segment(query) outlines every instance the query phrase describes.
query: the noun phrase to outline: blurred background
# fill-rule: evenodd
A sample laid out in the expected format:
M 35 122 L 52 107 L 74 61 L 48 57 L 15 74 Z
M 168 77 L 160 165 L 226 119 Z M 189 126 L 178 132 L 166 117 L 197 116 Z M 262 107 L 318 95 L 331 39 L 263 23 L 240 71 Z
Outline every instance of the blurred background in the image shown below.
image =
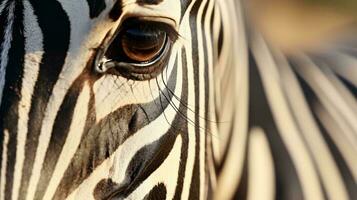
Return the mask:
M 250 9 L 251 20 L 253 20 L 257 27 L 271 43 L 280 47 L 286 52 L 295 50 L 296 49 L 309 49 L 324 43 L 329 40 L 339 37 L 346 32 L 351 32 L 351 29 L 357 28 L 357 0 L 248 0 L 248 9 Z

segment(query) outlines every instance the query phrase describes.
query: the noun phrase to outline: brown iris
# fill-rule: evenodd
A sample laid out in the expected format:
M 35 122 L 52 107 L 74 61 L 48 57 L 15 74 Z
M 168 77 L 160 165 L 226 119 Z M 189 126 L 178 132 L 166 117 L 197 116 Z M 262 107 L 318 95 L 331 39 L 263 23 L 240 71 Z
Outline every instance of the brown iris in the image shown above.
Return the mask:
M 143 30 L 139 27 L 135 28 L 128 29 L 124 32 L 121 38 L 121 45 L 123 52 L 127 58 L 134 61 L 141 62 L 147 62 L 152 60 L 157 57 L 160 53 L 162 49 L 165 44 L 166 38 L 166 32 L 159 30 Z

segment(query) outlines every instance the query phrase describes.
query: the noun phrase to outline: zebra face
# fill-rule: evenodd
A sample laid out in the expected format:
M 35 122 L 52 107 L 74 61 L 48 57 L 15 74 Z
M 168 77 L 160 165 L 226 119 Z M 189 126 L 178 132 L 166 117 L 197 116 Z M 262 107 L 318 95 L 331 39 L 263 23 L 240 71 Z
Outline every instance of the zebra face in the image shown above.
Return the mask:
M 202 197 L 206 188 L 205 152 L 208 111 L 209 84 L 208 79 L 213 57 L 211 29 L 215 1 L 143 0 L 108 0 L 104 1 L 82 0 L 19 1 L 1 0 L 0 5 L 1 43 L 0 77 L 1 151 L 2 157 L 0 199 L 144 199 L 152 199 Z

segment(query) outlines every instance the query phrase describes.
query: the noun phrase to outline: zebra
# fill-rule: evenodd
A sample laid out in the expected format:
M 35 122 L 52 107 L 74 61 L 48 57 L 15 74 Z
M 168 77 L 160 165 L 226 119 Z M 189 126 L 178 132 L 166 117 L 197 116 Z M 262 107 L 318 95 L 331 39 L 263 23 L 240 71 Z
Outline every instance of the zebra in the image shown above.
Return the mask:
M 318 53 L 298 52 L 286 55 L 270 44 L 250 24 L 243 1 L 235 0 L 48 0 L 0 0 L 0 137 L 1 145 L 0 200 L 33 199 L 245 199 L 356 199 L 357 162 L 356 158 L 357 136 L 356 94 L 357 78 L 355 39 L 335 44 Z

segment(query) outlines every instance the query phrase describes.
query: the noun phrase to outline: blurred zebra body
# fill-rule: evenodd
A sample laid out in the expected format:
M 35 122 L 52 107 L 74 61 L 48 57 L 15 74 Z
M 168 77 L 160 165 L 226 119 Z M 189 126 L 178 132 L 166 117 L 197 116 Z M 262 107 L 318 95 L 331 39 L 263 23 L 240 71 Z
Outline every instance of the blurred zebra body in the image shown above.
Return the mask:
M 59 0 L 38 1 L 34 0 L 0 0 L 0 43 L 0 110 L 1 152 L 0 199 L 245 199 L 355 199 L 357 174 L 357 113 L 356 90 L 357 82 L 356 49 L 337 46 L 322 54 L 308 55 L 298 53 L 288 57 L 267 44 L 261 36 L 247 27 L 241 2 L 232 0 L 141 0 L 103 1 L 81 0 L 77 1 Z M 141 81 L 115 74 L 95 71 L 97 57 L 103 46 L 108 46 L 120 28 L 131 18 L 160 23 L 175 29 L 180 37 L 172 43 L 168 57 L 159 62 L 164 66 L 161 72 L 151 78 Z

